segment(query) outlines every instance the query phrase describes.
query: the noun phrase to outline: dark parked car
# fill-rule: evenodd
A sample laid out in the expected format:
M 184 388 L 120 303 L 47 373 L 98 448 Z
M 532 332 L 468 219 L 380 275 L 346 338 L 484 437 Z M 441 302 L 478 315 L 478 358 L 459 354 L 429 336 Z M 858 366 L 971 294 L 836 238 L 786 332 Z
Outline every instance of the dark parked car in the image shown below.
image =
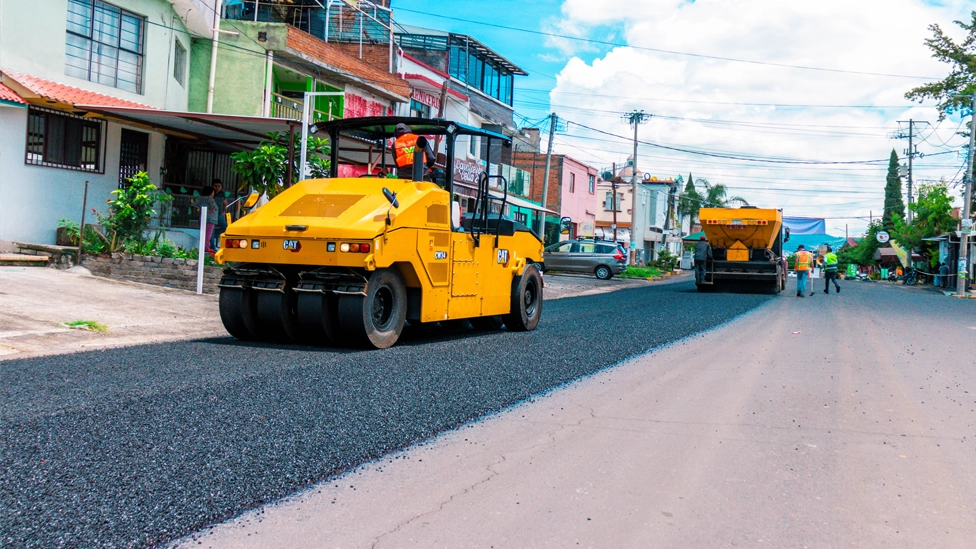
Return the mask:
M 593 273 L 597 278 L 605 280 L 626 270 L 627 262 L 626 254 L 619 245 L 612 241 L 570 240 L 551 245 L 544 250 L 544 270 L 589 273 Z

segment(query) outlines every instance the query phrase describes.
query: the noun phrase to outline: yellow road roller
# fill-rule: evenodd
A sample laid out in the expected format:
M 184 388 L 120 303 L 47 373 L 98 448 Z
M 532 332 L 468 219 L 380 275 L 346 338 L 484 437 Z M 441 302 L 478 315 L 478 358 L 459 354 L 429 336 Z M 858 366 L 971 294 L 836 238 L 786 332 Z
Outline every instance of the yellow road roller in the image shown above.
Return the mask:
M 329 178 L 300 181 L 227 227 L 215 260 L 228 265 L 220 282 L 219 309 L 226 331 L 238 339 L 386 349 L 396 343 L 405 325 L 468 321 L 482 329 L 534 330 L 540 321 L 543 302 L 543 281 L 536 263 L 542 261 L 543 243 L 534 231 L 505 214 L 510 206 L 505 178 L 480 173 L 475 198 L 464 215 L 454 193 L 454 152 L 459 137 L 478 138 L 489 147 L 510 146 L 509 137 L 448 121 L 398 117 L 372 117 L 333 121 L 319 126 L 319 131 L 328 134 L 331 161 Z M 392 141 L 397 124 L 406 124 L 417 138 L 414 166 L 393 175 L 396 160 Z M 443 168 L 427 173 L 422 156 L 429 137 L 443 139 L 447 150 Z

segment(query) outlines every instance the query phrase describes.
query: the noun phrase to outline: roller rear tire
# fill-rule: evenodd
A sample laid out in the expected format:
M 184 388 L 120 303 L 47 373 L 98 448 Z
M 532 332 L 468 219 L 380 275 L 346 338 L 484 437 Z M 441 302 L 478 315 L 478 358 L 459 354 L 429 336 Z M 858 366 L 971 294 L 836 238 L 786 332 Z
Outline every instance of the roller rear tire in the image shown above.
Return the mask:
M 530 331 L 536 328 L 541 317 L 543 301 L 543 286 L 542 277 L 535 265 L 531 264 L 526 267 L 522 275 L 514 277 L 512 284 L 510 313 L 503 316 L 505 327 L 511 331 Z
M 329 293 L 323 294 L 319 293 L 303 292 L 298 295 L 297 314 L 302 341 L 311 345 L 322 346 L 336 345 L 339 343 L 338 298 L 335 294 Z
M 256 318 L 256 297 L 253 290 L 247 290 L 239 288 L 220 288 L 219 295 L 219 311 L 222 323 L 230 335 L 235 338 L 246 341 L 255 339 L 257 325 Z
M 395 269 L 381 269 L 372 273 L 366 285 L 366 295 L 340 295 L 338 302 L 338 313 L 340 332 L 344 339 L 365 348 L 388 348 L 396 343 L 403 329 L 406 317 L 407 299 L 406 287 L 400 274 Z
M 259 332 L 257 336 L 263 340 L 277 342 L 297 342 L 301 340 L 301 333 L 296 312 L 297 306 L 297 294 L 292 289 L 290 285 L 286 285 L 284 292 L 270 291 L 257 291 L 257 315 Z

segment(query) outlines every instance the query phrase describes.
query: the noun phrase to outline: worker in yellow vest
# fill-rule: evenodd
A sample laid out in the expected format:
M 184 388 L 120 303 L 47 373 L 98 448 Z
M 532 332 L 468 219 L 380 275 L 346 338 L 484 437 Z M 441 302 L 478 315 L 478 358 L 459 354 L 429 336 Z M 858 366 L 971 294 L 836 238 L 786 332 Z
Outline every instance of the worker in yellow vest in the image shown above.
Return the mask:
M 804 245 L 799 245 L 794 257 L 795 261 L 795 269 L 797 277 L 797 297 L 805 297 L 806 293 L 806 287 L 813 261 L 813 257 L 811 253 L 806 251 Z M 814 296 L 813 291 L 809 295 Z
M 838 277 L 838 256 L 833 252 L 831 247 L 827 245 L 824 261 L 825 285 L 824 293 L 829 294 L 829 287 L 832 280 L 838 294 L 840 291 L 840 287 L 837 281 Z
M 403 179 L 412 179 L 415 153 L 418 152 L 417 148 L 418 136 L 405 124 L 399 123 L 395 128 L 395 132 L 394 150 L 395 160 L 398 170 L 398 176 Z M 436 158 L 429 144 L 422 151 L 423 161 L 428 169 L 433 168 Z M 428 170 L 424 170 L 426 176 Z

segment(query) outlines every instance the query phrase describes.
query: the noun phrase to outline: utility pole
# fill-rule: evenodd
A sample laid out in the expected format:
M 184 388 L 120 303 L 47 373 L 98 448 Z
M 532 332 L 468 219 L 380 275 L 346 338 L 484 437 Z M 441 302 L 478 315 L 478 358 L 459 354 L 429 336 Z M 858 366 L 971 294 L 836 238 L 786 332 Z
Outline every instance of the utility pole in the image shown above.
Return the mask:
M 631 248 L 634 254 L 634 260 L 635 264 L 642 264 L 642 259 L 641 254 L 643 247 L 643 220 L 638 222 L 639 181 L 637 175 L 638 131 L 639 126 L 651 117 L 642 110 L 632 112 L 624 115 L 624 119 L 634 127 L 633 150 L 632 179 L 631 183 L 632 187 L 631 239 Z
M 975 89 L 971 99 L 971 119 L 969 149 L 969 155 L 967 161 L 967 172 L 964 199 L 962 221 L 970 221 L 973 183 L 973 164 L 976 159 L 976 114 L 976 91 Z M 969 250 L 969 232 L 972 228 L 966 228 L 964 223 L 961 227 L 960 247 L 957 271 L 957 295 L 966 295 L 969 266 L 968 254 Z
M 547 209 L 547 199 L 551 165 L 551 157 L 557 120 L 557 115 L 553 112 L 550 116 L 550 126 L 547 151 L 546 156 L 545 171 L 542 192 L 542 205 L 543 209 Z M 540 228 L 540 236 L 545 246 L 545 237 L 546 211 L 539 212 L 541 217 Z
M 931 125 L 926 121 L 915 121 L 911 119 L 908 121 L 897 121 L 901 124 L 908 123 L 908 131 L 907 136 L 903 129 L 890 135 L 891 138 L 898 139 L 908 138 L 909 142 L 908 148 L 905 152 L 908 158 L 907 175 L 907 207 L 907 221 L 911 222 L 913 215 L 910 205 L 914 202 L 913 193 L 913 159 L 917 152 L 914 143 L 914 126 L 919 125 Z
M 611 202 L 612 214 L 612 222 L 613 240 L 615 244 L 617 240 L 617 208 L 618 210 L 617 186 L 616 163 L 613 163 L 611 180 L 612 194 Z

